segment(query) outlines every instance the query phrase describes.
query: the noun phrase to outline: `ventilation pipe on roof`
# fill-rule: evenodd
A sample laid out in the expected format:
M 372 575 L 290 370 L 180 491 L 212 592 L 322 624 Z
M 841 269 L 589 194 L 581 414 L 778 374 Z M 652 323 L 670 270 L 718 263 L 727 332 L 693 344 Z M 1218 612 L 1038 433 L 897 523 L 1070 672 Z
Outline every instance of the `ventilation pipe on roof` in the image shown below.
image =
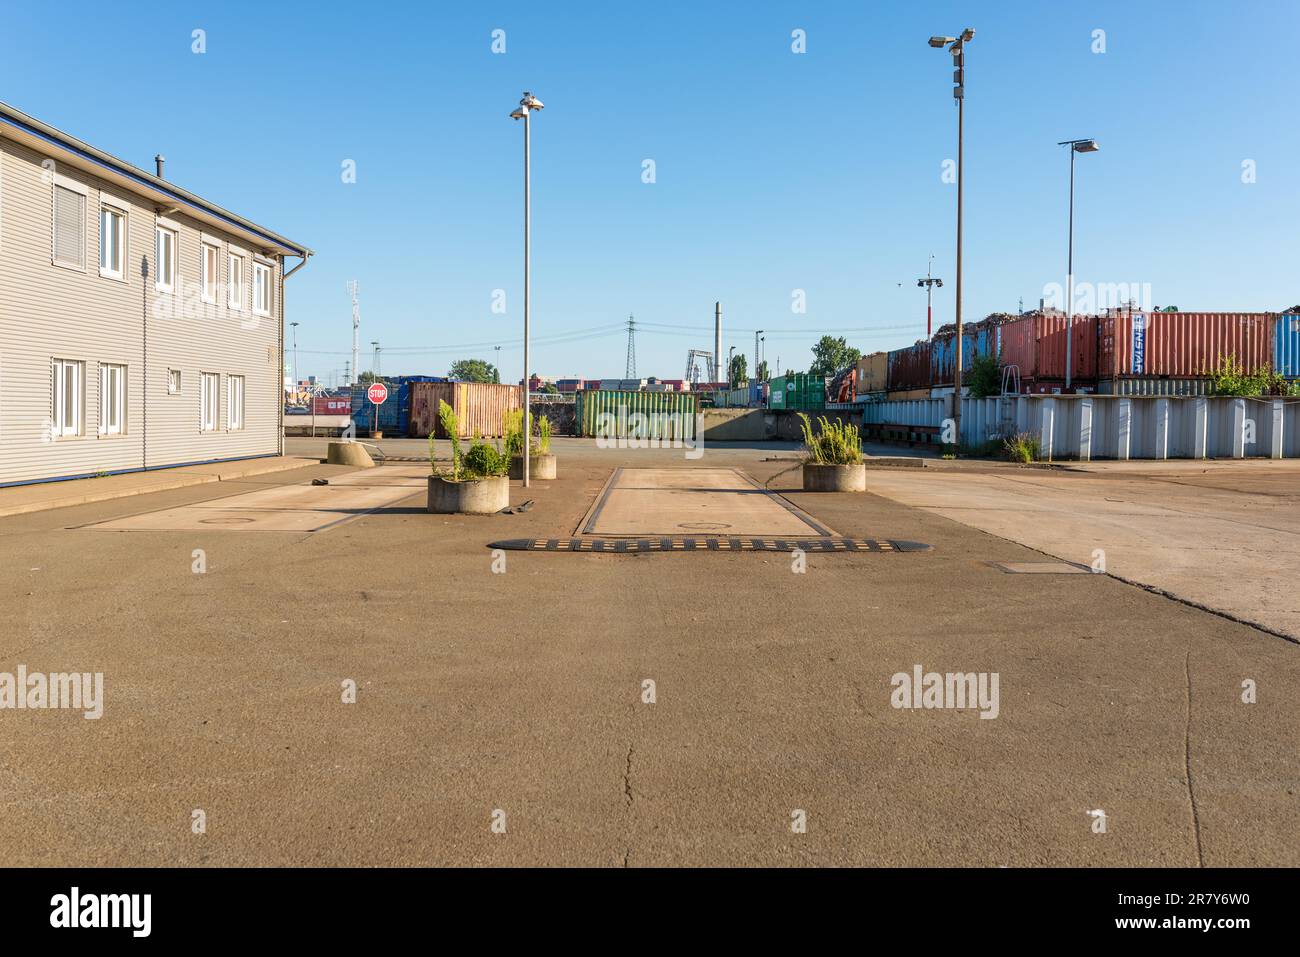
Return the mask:
M 156 164 L 156 175 L 158 179 L 164 179 L 164 170 L 165 156 L 161 154 L 157 154 L 154 159 Z

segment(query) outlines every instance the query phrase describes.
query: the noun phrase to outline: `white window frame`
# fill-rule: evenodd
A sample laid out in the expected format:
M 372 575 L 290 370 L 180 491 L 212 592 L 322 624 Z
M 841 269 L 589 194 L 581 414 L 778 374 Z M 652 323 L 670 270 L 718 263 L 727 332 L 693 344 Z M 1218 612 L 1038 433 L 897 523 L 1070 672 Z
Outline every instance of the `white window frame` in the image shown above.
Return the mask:
M 200 260 L 201 278 L 201 300 L 206 303 L 216 304 L 220 282 L 220 268 L 221 246 L 219 242 L 203 237 L 201 243 L 201 256 Z M 210 250 L 212 254 L 211 266 L 209 265 L 208 254 Z
M 171 395 L 177 395 L 181 393 L 182 383 L 182 375 L 181 370 L 174 368 L 167 369 L 167 392 Z
M 179 274 L 179 253 L 180 231 L 175 225 L 161 219 L 156 223 L 155 236 L 155 268 L 157 273 L 155 286 L 157 291 L 171 293 L 175 291 Z M 164 235 L 169 236 L 171 245 L 170 268 L 165 275 L 162 264 L 161 243 Z
M 65 176 L 56 173 L 53 179 L 51 191 L 51 258 L 52 264 L 59 267 L 81 272 L 85 272 L 87 259 L 86 251 L 87 245 L 86 226 L 85 222 L 90 190 L 82 184 Z M 57 228 L 57 191 L 60 187 L 81 197 L 81 204 L 79 222 L 80 241 L 79 262 L 74 262 L 58 259 Z
M 53 359 L 52 425 L 51 434 L 56 438 L 74 438 L 82 435 L 85 401 L 85 372 L 83 360 Z M 66 402 L 67 380 L 68 375 L 73 376 L 73 391 L 72 407 L 68 410 Z
M 274 273 L 274 268 L 268 263 L 255 259 L 253 263 L 253 313 L 262 316 L 270 316 L 272 312 L 272 288 Z M 259 287 L 264 296 L 264 305 L 259 304 Z
M 227 375 L 227 430 L 232 431 L 240 431 L 244 429 L 245 394 L 246 379 L 241 375 Z
M 99 211 L 99 276 L 119 281 L 126 281 L 126 264 L 128 260 L 129 218 L 129 204 L 101 192 Z M 118 241 L 118 261 L 115 268 L 113 264 L 105 266 L 104 261 L 105 245 L 105 236 L 104 221 L 106 216 L 116 217 L 119 232 Z
M 230 250 L 227 257 L 227 279 L 228 293 L 227 304 L 230 309 L 237 311 L 243 311 L 245 256 Z M 236 282 L 236 264 L 238 264 L 238 282 Z
M 200 432 L 212 432 L 217 431 L 217 417 L 220 401 L 220 377 L 218 373 L 200 372 Z
M 103 436 L 122 435 L 126 433 L 126 413 L 127 366 L 123 364 L 100 363 L 99 424 L 99 434 Z M 108 412 L 115 407 L 117 412 L 116 421 L 110 421 Z

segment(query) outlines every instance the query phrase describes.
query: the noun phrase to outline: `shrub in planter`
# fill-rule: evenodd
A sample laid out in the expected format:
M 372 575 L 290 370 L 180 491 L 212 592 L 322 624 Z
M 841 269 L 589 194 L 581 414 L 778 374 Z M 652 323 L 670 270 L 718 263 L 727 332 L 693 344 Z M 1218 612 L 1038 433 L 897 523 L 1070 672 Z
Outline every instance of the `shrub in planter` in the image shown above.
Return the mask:
M 509 460 L 503 452 L 476 437 L 468 450 L 462 450 L 457 416 L 447 403 L 441 401 L 439 409 L 440 423 L 450 438 L 452 449 L 452 465 L 449 471 L 439 471 L 434 458 L 434 436 L 430 435 L 429 442 L 431 473 L 428 482 L 428 511 L 438 513 L 467 513 L 478 514 L 498 512 L 509 505 L 509 484 L 506 476 Z
M 862 461 L 860 432 L 854 423 L 846 421 L 830 422 L 826 416 L 818 417 L 816 433 L 807 414 L 800 413 L 804 444 L 803 487 L 805 491 L 866 491 L 865 465 Z
M 529 474 L 531 478 L 552 479 L 556 477 L 556 457 L 550 453 L 551 423 L 547 417 L 541 416 L 534 423 L 530 414 L 530 426 L 535 438 L 530 444 Z M 509 461 L 509 478 L 523 480 L 523 454 L 524 448 L 523 409 L 508 410 L 503 416 L 503 431 L 505 452 Z

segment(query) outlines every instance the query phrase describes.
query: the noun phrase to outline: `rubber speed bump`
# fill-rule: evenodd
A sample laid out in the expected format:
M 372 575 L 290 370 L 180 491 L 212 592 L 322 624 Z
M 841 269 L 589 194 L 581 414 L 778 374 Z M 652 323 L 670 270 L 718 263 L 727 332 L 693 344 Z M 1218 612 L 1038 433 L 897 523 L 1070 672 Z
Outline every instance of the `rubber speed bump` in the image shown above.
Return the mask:
M 931 550 L 931 545 L 908 541 L 847 538 L 819 538 L 797 539 L 762 537 L 652 537 L 608 539 L 573 537 L 545 539 L 513 539 L 494 542 L 486 546 L 492 549 L 550 552 L 613 553 L 617 554 L 709 551 L 714 552 L 792 552 L 798 550 L 813 553 L 893 553 Z

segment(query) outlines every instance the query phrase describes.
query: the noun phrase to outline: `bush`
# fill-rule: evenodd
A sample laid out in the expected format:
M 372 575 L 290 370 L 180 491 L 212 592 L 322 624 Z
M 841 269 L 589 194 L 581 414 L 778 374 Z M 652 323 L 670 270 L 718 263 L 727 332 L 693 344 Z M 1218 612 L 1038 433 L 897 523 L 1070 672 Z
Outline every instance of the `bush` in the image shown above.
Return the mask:
M 474 479 L 507 475 L 510 460 L 507 455 L 485 442 L 479 441 L 474 443 L 464 455 L 463 466 L 466 477 Z
M 505 454 L 509 458 L 522 457 L 524 449 L 523 409 L 510 409 L 503 414 L 503 430 Z
M 800 412 L 805 451 L 805 461 L 814 464 L 829 464 L 842 465 L 857 464 L 862 461 L 860 431 L 852 422 L 841 420 L 832 424 L 825 415 L 818 418 L 819 434 L 813 435 L 812 422 L 807 414 Z
M 449 478 L 453 481 L 459 481 L 462 459 L 462 454 L 459 436 L 459 426 L 458 419 L 452 407 L 444 401 L 439 401 L 439 422 L 443 430 L 450 438 L 452 453 L 452 467 Z M 435 432 L 431 432 L 429 436 L 429 456 L 432 470 L 436 474 L 440 474 L 435 461 Z
M 974 398 L 983 398 L 1001 395 L 1001 369 L 998 359 L 991 355 L 977 355 L 973 361 L 968 380 L 970 396 Z
M 1270 368 L 1247 374 L 1234 355 L 1220 356 L 1217 368 L 1210 372 L 1211 384 L 1211 395 L 1221 397 L 1296 396 L 1300 396 L 1300 383 L 1292 382 Z
M 538 440 L 535 455 L 544 455 L 549 454 L 552 426 L 547 416 L 541 416 L 537 419 L 536 426 L 536 431 Z
M 1010 460 L 1026 464 L 1037 460 L 1041 453 L 1041 446 L 1039 437 L 1031 433 L 1019 433 L 1004 440 L 1005 453 Z

